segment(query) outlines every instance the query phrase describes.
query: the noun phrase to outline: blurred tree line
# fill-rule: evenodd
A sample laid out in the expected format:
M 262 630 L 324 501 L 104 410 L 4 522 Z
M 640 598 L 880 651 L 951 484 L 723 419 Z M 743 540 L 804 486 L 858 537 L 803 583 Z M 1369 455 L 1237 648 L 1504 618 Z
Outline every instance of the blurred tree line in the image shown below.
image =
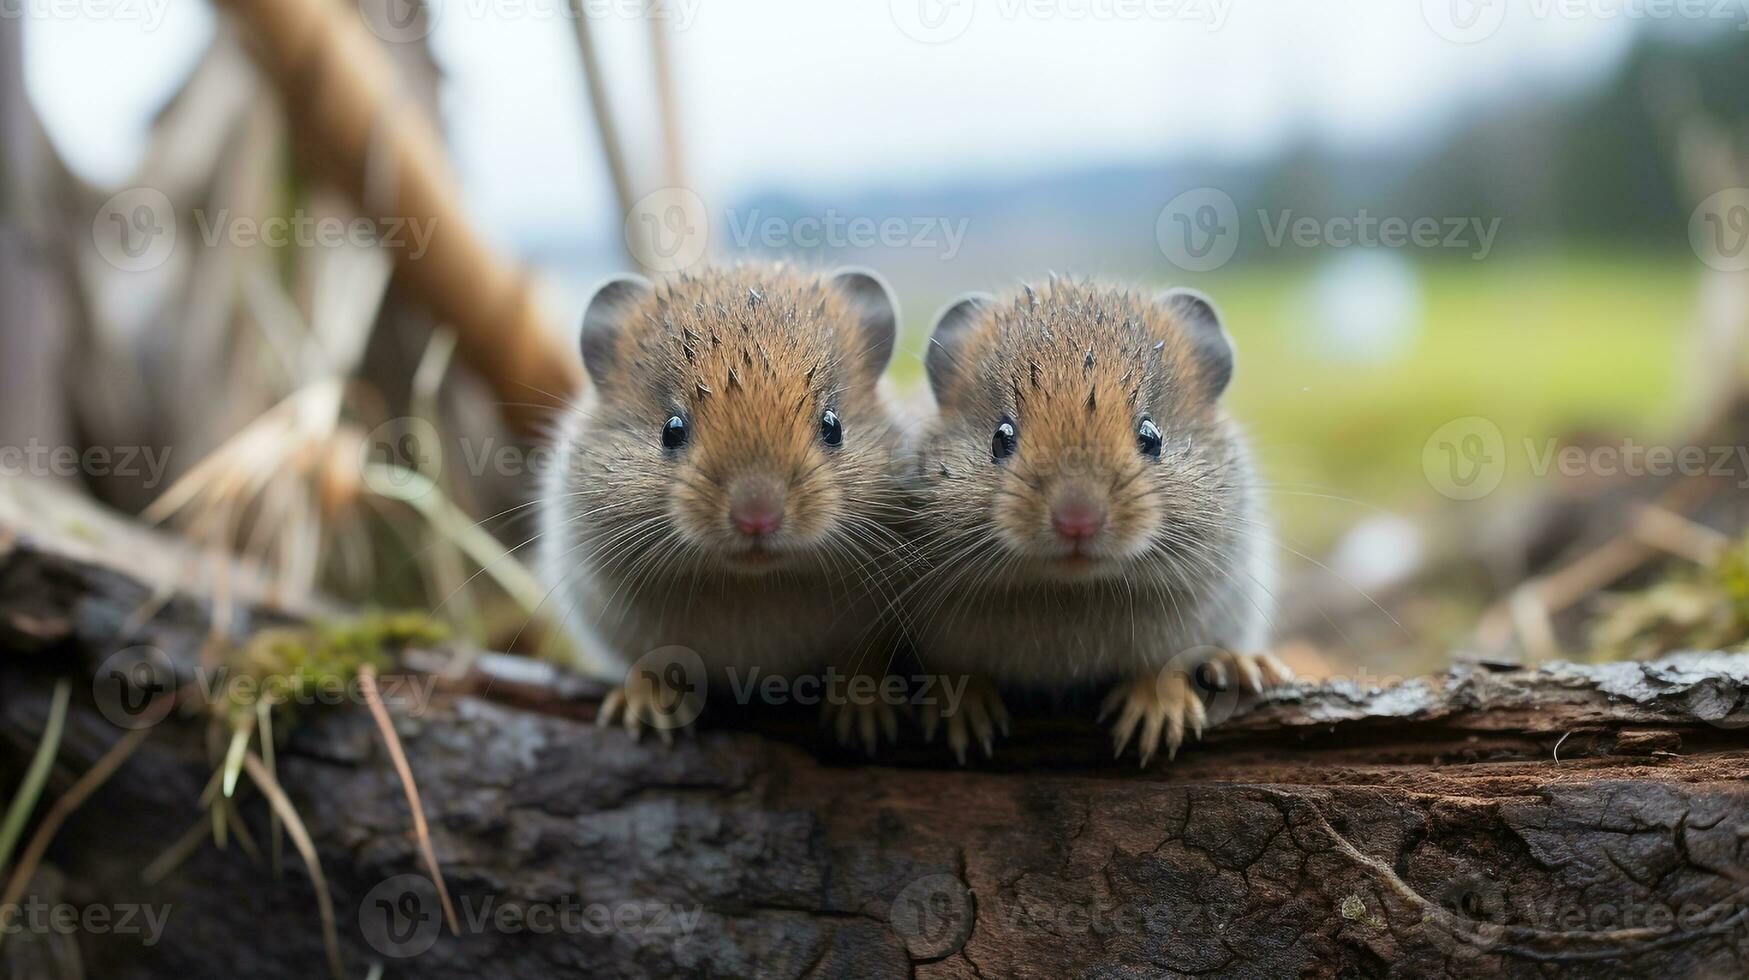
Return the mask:
M 1710 118 L 1730 130 L 1749 115 L 1749 32 L 1728 28 L 1693 37 L 1643 31 L 1620 66 L 1600 82 L 1566 93 L 1531 97 L 1519 102 L 1490 102 L 1470 110 L 1430 142 L 1381 150 L 1338 151 L 1306 144 L 1261 168 L 1252 207 L 1350 214 L 1363 206 L 1376 215 L 1502 216 L 1507 227 L 1501 242 L 1513 248 L 1561 243 L 1639 249 L 1686 249 L 1689 215 L 1696 202 L 1675 152 L 1689 118 Z

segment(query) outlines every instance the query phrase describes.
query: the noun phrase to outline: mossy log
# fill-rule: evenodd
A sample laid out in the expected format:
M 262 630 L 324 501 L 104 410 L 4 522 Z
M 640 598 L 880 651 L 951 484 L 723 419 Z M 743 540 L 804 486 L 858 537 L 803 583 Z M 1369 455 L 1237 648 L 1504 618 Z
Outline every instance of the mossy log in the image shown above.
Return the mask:
M 1020 718 L 993 760 L 961 768 L 939 747 L 906 742 L 870 762 L 827 748 L 806 712 L 718 718 L 671 748 L 592 725 L 599 686 L 506 658 L 486 658 L 465 684 L 412 676 L 391 699 L 462 933 L 448 934 L 422 870 L 406 799 L 367 710 L 351 703 L 304 713 L 277 753 L 278 773 L 322 858 L 348 974 L 420 977 L 612 977 L 1741 976 L 1749 974 L 1749 704 L 1749 656 L 1691 653 L 1652 663 L 1501 669 L 1474 665 L 1380 689 L 1352 683 L 1309 684 L 1234 710 L 1206 739 L 1147 771 L 1110 758 L 1107 737 L 1079 712 Z M 74 957 L 91 977 L 313 976 L 325 968 L 313 881 L 288 845 L 283 870 L 207 840 L 155 885 L 141 871 L 199 825 L 215 753 L 205 723 L 172 713 L 56 837 L 36 891 L 76 910 L 150 908 L 164 912 L 158 940 L 114 926 L 10 935 L 0 953 L 17 976 L 54 975 Z M 116 650 L 146 644 L 190 672 L 208 630 L 208 604 L 123 571 L 178 563 L 54 541 L 54 530 L 0 526 L 0 778 L 15 786 L 39 740 L 56 679 L 73 678 L 75 692 L 50 798 L 115 743 Z M 269 808 L 245 783 L 238 814 L 258 850 L 269 850 Z M 240 633 L 284 617 L 258 612 L 235 619 Z

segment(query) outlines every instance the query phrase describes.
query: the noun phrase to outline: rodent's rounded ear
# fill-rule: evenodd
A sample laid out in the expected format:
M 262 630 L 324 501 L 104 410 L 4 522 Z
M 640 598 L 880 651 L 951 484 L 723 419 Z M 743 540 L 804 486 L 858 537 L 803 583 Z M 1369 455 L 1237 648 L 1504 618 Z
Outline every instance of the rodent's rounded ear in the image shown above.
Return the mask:
M 1211 299 L 1199 291 L 1187 288 L 1174 288 L 1159 295 L 1156 301 L 1171 315 L 1190 341 L 1192 354 L 1196 358 L 1211 399 L 1219 397 L 1230 383 L 1234 368 L 1234 346 Z
M 636 275 L 626 274 L 608 279 L 596 289 L 584 313 L 580 342 L 583 361 L 593 381 L 599 386 L 612 369 L 615 356 L 615 341 L 624 324 L 629 310 L 653 294 L 654 287 L 648 280 Z
M 945 390 L 953 384 L 959 363 L 960 352 L 981 312 L 994 302 L 993 297 L 983 293 L 973 293 L 961 297 L 949 303 L 937 316 L 931 335 L 925 360 L 926 371 L 932 390 L 940 403 Z
M 892 293 L 882 278 L 871 270 L 854 267 L 839 270 L 832 275 L 829 283 L 848 300 L 856 318 L 863 359 L 874 377 L 879 377 L 886 367 L 892 355 L 897 330 L 898 308 Z

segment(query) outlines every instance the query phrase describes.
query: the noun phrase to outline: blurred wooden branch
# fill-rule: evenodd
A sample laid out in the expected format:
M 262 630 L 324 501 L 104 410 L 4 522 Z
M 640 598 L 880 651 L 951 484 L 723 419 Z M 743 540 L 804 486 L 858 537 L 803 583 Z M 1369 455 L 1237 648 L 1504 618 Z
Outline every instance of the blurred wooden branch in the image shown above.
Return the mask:
M 1721 119 L 1709 113 L 1702 99 L 1699 80 L 1675 67 L 1656 74 L 1643 95 L 1671 149 L 1676 176 L 1691 205 L 1698 207 L 1715 193 L 1743 185 L 1749 177 L 1749 153 L 1740 140 L 1741 119 Z M 1741 274 L 1708 267 L 1700 272 L 1695 357 L 1684 385 L 1696 399 L 1697 429 L 1715 426 L 1745 386 L 1745 371 L 1749 369 L 1749 291 Z
M 655 81 L 664 155 L 664 179 L 668 187 L 686 186 L 684 150 L 674 72 L 669 19 L 661 14 L 662 9 L 653 5 L 646 15 L 650 30 L 652 65 Z
M 397 279 L 439 319 L 455 328 L 463 361 L 488 380 L 506 415 L 527 431 L 538 425 L 582 383 L 581 364 L 543 318 L 526 273 L 485 244 L 462 213 L 458 188 L 432 124 L 415 100 L 402 96 L 389 56 L 350 7 L 327 0 L 214 0 L 238 19 L 255 60 L 279 92 L 306 161 L 351 194 L 361 213 L 375 220 L 431 229 L 423 253 L 410 233 L 395 235 Z
M 23 446 L 32 438 L 46 445 L 63 445 L 69 438 L 69 421 L 59 388 L 72 312 L 65 282 L 40 236 L 55 224 L 46 213 L 46 202 L 54 197 L 48 185 L 61 170 L 25 94 L 23 77 L 22 20 L 14 16 L 0 16 L 0 296 L 5 300 L 0 306 L 0 446 Z
M 633 190 L 625 156 L 624 143 L 619 132 L 593 40 L 588 16 L 582 0 L 570 0 L 571 15 L 587 94 L 595 122 L 604 161 L 609 173 L 620 217 L 623 221 L 630 215 L 633 202 Z M 622 244 L 633 263 L 638 264 L 637 250 L 622 236 Z

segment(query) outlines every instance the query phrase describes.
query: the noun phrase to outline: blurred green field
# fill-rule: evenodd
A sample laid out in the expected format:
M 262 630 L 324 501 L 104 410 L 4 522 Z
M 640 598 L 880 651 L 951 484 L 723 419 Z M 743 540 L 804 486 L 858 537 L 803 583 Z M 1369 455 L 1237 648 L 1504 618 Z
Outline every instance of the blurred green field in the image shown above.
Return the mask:
M 1588 427 L 1644 439 L 1665 433 L 1692 407 L 1676 379 L 1692 365 L 1699 274 L 1692 256 L 1552 255 L 1473 262 L 1443 262 L 1410 267 L 1420 312 L 1392 357 L 1371 361 L 1336 355 L 1320 333 L 1312 309 L 1320 270 L 1309 266 L 1256 266 L 1173 280 L 1205 290 L 1219 302 L 1241 353 L 1230 404 L 1252 433 L 1284 540 L 1297 547 L 1321 550 L 1340 531 L 1376 508 L 1413 514 L 1446 502 L 1423 476 L 1422 449 L 1432 432 L 1453 418 L 1481 415 L 1501 427 L 1508 449 L 1507 488 L 1535 480 L 1524 446 Z M 909 349 L 920 350 L 924 323 L 912 322 Z M 915 375 L 916 364 L 902 357 L 894 369 Z

